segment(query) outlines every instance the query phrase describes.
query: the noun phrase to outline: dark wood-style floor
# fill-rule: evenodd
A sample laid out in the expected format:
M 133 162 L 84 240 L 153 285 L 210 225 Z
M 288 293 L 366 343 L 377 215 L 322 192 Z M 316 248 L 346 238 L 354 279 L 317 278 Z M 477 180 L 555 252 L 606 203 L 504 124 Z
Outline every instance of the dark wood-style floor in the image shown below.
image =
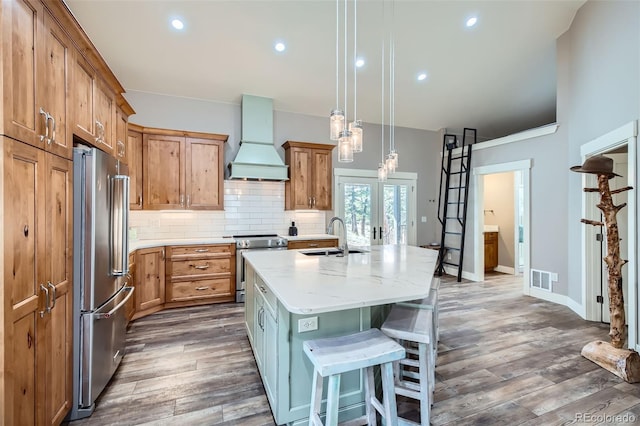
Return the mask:
M 568 308 L 522 295 L 521 279 L 495 273 L 482 283 L 457 283 L 449 278 L 441 285 L 440 336 L 435 402 L 432 412 L 432 425 L 492 425 L 634 424 L 628 420 L 640 419 L 640 385 L 630 385 L 579 355 L 582 346 L 592 340 L 607 339 L 608 326 L 582 320 Z M 128 352 L 115 376 L 97 403 L 96 411 L 90 418 L 72 422 L 72 426 L 89 425 L 273 425 L 273 420 L 243 326 L 243 305 L 225 304 L 163 311 L 131 323 L 128 335 Z M 399 400 L 399 412 L 417 419 L 416 405 L 405 400 Z

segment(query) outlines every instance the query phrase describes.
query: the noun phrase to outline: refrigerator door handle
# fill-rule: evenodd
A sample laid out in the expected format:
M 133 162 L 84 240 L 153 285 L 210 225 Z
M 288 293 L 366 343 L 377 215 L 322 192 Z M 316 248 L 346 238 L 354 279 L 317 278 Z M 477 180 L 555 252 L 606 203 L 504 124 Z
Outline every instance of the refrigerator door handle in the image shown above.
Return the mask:
M 109 311 L 105 313 L 100 313 L 94 314 L 94 318 L 97 320 L 103 319 L 107 319 L 114 315 L 117 311 L 125 305 L 132 296 L 134 291 L 134 287 L 127 286 L 122 290 L 128 292 L 127 296 L 119 303 L 113 308 Z
M 125 276 L 128 272 L 128 213 L 129 191 L 129 176 L 123 175 L 116 175 L 113 179 L 112 191 L 113 189 L 112 200 L 113 204 L 111 213 L 112 251 L 112 273 L 116 276 Z

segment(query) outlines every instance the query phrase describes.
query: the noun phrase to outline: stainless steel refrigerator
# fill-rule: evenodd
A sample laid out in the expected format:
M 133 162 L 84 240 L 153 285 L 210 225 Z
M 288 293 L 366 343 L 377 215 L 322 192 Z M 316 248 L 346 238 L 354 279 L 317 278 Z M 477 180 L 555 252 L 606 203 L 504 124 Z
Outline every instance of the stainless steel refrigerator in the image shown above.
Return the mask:
M 93 412 L 96 400 L 115 372 L 125 353 L 126 320 L 124 306 L 133 293 L 133 287 L 129 286 L 128 247 L 129 180 L 127 166 L 110 155 L 95 148 L 77 146 L 74 150 L 74 402 L 68 419 L 73 420 L 89 416 Z

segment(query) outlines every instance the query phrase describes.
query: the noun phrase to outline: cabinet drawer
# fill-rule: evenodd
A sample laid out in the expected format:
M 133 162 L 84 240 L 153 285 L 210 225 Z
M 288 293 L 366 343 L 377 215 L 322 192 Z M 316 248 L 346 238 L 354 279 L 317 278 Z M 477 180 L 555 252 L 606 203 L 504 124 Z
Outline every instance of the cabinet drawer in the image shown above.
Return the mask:
M 492 243 L 498 240 L 498 233 L 496 232 L 485 232 L 484 235 L 484 239 L 485 243 Z
M 261 277 L 256 274 L 255 291 L 261 294 L 264 299 L 265 304 L 270 311 L 273 316 L 276 316 L 277 298 L 271 290 L 264 282 Z
M 229 257 L 231 256 L 231 245 L 194 245 L 192 246 L 174 246 L 170 248 L 169 255 L 172 260 L 177 259 L 188 258 L 192 259 L 199 258 L 206 258 Z
M 218 279 L 208 279 L 193 281 L 176 282 L 170 283 L 167 287 L 167 293 L 168 301 L 175 302 L 222 296 L 227 295 L 231 295 L 231 282 L 229 278 L 222 278 Z
M 288 241 L 288 249 L 296 249 L 319 248 L 329 248 L 338 246 L 338 239 L 320 239 L 316 240 L 306 240 Z
M 170 264 L 170 277 L 191 276 L 200 276 L 204 275 L 230 273 L 231 271 L 231 262 L 230 258 L 219 259 L 216 258 L 212 259 L 195 259 L 176 261 L 172 261 Z

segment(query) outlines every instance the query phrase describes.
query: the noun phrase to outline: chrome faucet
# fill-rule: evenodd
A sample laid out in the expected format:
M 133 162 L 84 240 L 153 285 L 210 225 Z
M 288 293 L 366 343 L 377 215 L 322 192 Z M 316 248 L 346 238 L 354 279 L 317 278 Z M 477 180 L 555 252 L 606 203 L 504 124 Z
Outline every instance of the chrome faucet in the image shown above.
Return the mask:
M 348 244 L 347 241 L 347 237 L 346 226 L 342 218 L 336 216 L 331 218 L 327 228 L 327 234 L 333 234 L 333 224 L 335 221 L 339 221 L 342 225 L 344 236 L 344 246 L 338 248 L 342 251 L 342 255 L 337 255 L 340 256 L 348 256 L 349 252 Z

